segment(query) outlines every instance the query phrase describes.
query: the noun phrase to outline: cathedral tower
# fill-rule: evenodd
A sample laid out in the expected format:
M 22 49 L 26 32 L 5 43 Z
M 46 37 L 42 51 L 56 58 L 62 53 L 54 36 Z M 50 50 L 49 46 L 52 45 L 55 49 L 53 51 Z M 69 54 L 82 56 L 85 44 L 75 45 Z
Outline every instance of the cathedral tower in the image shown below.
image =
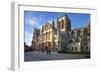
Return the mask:
M 66 35 L 68 31 L 71 31 L 71 21 L 67 15 L 63 15 L 65 16 L 62 16 L 58 18 L 57 19 L 57 28 L 58 42 L 58 50 L 62 50 L 62 49 L 66 48 Z

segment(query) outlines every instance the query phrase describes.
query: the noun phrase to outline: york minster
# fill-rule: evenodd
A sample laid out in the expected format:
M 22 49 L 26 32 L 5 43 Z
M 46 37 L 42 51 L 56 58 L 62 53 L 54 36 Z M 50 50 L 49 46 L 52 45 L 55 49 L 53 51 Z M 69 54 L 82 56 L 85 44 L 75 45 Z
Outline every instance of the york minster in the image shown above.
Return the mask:
M 36 12 L 26 11 L 25 14 L 25 32 L 28 32 L 26 33 L 25 34 L 24 49 L 25 53 L 24 55 L 25 61 L 37 61 L 52 60 L 69 59 L 79 59 L 90 58 L 91 48 L 90 43 L 91 45 L 91 40 L 90 40 L 91 35 L 90 32 L 91 34 L 90 26 L 91 28 L 90 14 L 74 13 L 66 13 L 48 12 Z M 27 35 L 29 33 L 31 34 L 30 40 L 29 37 Z
M 62 17 L 57 18 L 57 23 L 56 27 L 54 21 L 52 21 L 52 24 L 51 24 L 47 22 L 42 26 L 42 29 L 34 28 L 33 35 L 32 43 L 31 48 L 34 50 L 40 50 L 45 48 L 45 46 L 47 46 L 53 51 L 59 51 L 64 50 L 70 52 L 90 52 L 90 21 L 88 21 L 86 25 L 83 27 L 72 29 L 71 28 L 71 22 L 70 18 L 66 15 L 64 16 L 60 16 Z

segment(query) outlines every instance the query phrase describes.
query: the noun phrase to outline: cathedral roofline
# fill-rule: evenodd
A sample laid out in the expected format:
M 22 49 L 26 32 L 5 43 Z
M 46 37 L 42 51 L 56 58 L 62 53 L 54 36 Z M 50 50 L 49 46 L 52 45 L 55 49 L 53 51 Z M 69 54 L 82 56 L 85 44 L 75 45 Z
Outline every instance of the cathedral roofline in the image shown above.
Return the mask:
M 66 17 L 70 20 L 67 14 L 65 15 L 64 15 L 57 17 L 57 21 L 59 18 Z

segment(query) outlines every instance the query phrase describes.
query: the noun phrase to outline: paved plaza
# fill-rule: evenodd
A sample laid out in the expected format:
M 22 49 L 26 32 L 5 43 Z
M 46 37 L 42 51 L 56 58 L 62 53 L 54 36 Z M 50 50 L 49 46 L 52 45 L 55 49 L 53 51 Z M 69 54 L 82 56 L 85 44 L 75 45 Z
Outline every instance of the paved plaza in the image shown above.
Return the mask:
M 89 55 L 85 54 L 60 54 L 56 52 L 53 52 L 49 55 L 48 56 L 46 52 L 44 53 L 37 51 L 33 51 L 35 52 L 25 52 L 24 55 L 24 61 L 41 61 L 54 60 L 64 60 L 68 59 L 66 60 L 71 59 L 86 59 L 84 58 Z

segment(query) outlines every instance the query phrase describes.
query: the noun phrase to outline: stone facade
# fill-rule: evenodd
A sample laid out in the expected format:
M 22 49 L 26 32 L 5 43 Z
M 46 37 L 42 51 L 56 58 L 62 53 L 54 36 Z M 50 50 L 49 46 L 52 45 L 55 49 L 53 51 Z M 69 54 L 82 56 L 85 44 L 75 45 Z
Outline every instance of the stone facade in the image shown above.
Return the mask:
M 39 50 L 42 48 L 46 48 L 44 47 L 47 46 L 53 51 L 56 51 L 54 50 L 59 51 L 64 50 L 72 52 L 80 52 L 84 51 L 86 52 L 90 52 L 90 22 L 87 23 L 86 26 L 85 26 L 81 28 L 79 28 L 71 29 L 71 21 L 67 15 L 63 16 L 57 18 L 57 22 L 55 26 L 55 22 L 53 20 L 52 24 L 51 24 L 47 22 L 42 26 L 42 29 L 39 29 L 35 28 L 33 34 L 33 38 L 31 47 L 34 49 Z

